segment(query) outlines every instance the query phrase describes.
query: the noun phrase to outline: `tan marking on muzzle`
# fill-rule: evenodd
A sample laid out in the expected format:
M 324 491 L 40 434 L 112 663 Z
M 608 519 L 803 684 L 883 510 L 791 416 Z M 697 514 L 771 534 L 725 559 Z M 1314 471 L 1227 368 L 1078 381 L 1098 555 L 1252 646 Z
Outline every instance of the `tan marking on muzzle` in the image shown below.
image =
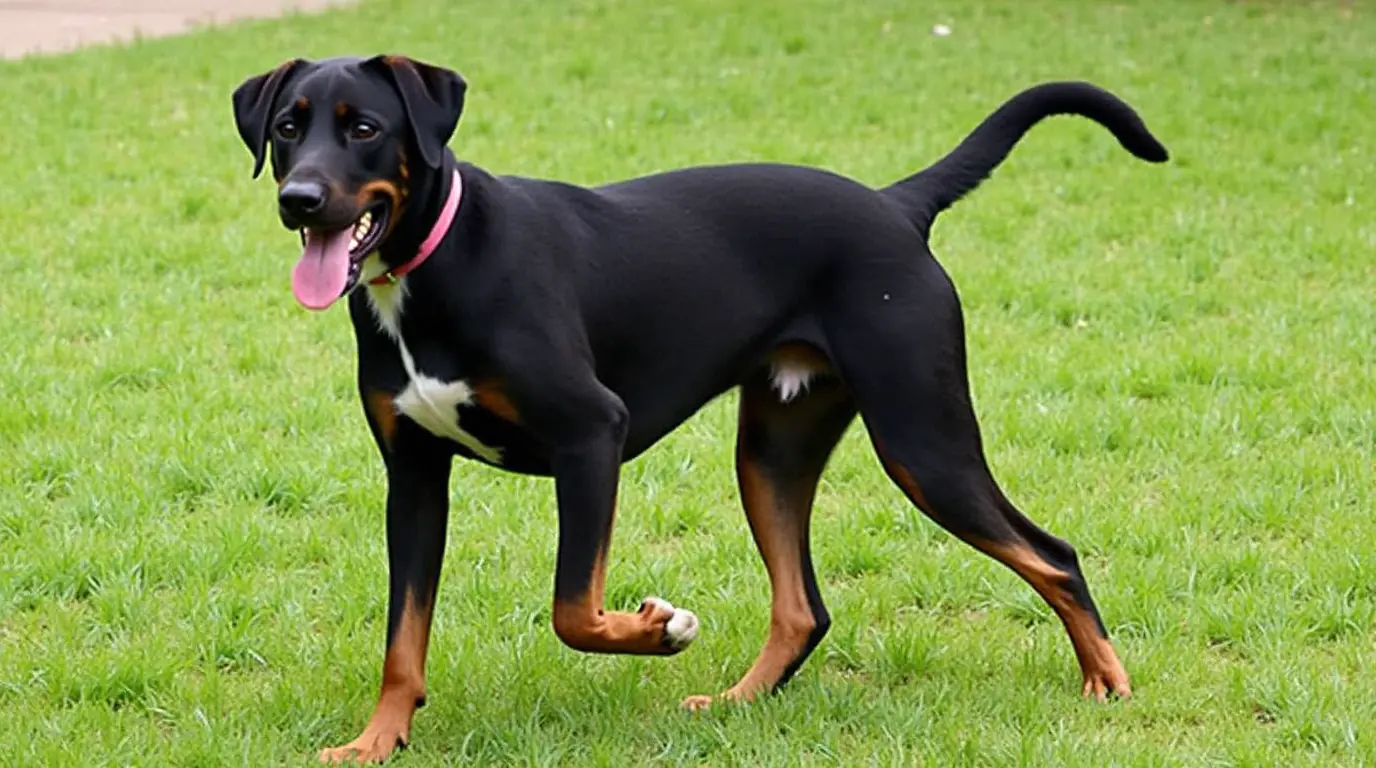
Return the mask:
M 355 195 L 356 207 L 361 211 L 372 202 L 374 198 L 380 195 L 389 199 L 391 209 L 384 237 L 390 235 L 403 215 L 405 203 L 405 196 L 403 190 L 394 182 L 384 179 L 375 179 L 361 185 Z

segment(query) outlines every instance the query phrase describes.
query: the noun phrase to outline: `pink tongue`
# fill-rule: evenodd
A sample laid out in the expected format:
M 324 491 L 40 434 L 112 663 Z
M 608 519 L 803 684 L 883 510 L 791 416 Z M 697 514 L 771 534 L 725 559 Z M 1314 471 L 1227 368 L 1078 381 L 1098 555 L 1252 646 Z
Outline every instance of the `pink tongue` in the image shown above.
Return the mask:
M 293 271 L 292 282 L 293 293 L 300 304 L 311 310 L 323 310 L 339 298 L 347 285 L 350 267 L 350 227 L 336 232 L 324 233 L 306 229 L 303 255 Z

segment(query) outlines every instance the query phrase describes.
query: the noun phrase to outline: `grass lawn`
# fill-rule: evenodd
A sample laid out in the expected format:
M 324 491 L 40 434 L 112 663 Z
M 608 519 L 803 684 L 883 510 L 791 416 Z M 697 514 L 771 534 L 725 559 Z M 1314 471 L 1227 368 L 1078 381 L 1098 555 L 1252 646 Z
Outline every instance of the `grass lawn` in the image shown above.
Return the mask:
M 784 695 L 695 717 L 676 710 L 680 698 L 729 686 L 752 661 L 767 628 L 767 583 L 736 498 L 732 467 L 733 403 L 725 397 L 625 471 L 608 601 L 626 609 L 651 592 L 697 612 L 705 624 L 698 644 L 673 660 L 578 655 L 560 645 L 550 627 L 555 531 L 552 484 L 460 463 L 455 475 L 449 551 L 429 661 L 429 699 L 397 764 L 929 764 L 1331 765 L 1376 763 L 1376 469 L 1376 195 L 1374 9 L 1334 2 L 738 1 L 377 0 L 319 17 L 248 23 L 185 37 L 0 65 L 0 231 L 0 755 L 6 765 L 307 765 L 319 748 L 353 739 L 369 715 L 379 678 L 386 606 L 382 470 L 355 398 L 353 341 L 344 310 L 310 316 L 291 299 L 288 277 L 300 245 L 276 223 L 270 180 L 255 181 L 230 117 L 231 88 L 290 56 L 395 51 L 456 67 L 470 80 L 468 111 L 453 146 L 490 171 L 595 183 L 692 163 L 763 159 L 821 165 L 879 185 L 934 161 L 1010 94 L 1045 78 L 1089 78 L 1131 101 L 1175 155 L 1167 167 L 1135 162 L 1097 125 L 1063 118 L 1038 126 L 987 186 L 939 220 L 933 244 L 965 298 L 973 387 L 994 471 L 1017 504 L 1075 545 L 1138 696 L 1103 707 L 1081 700 L 1073 652 L 1053 614 L 1016 576 L 942 532 L 900 498 L 855 426 L 833 461 L 814 518 L 814 554 L 835 627 Z

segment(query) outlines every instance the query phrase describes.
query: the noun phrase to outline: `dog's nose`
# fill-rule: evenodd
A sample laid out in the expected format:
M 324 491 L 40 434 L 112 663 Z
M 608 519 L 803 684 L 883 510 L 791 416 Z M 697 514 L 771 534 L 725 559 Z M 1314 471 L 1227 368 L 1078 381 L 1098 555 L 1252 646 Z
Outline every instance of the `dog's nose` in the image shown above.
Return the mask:
M 323 208 L 326 201 L 327 190 L 324 184 L 310 181 L 287 181 L 279 191 L 279 203 L 283 211 L 294 216 L 306 216 L 317 212 Z

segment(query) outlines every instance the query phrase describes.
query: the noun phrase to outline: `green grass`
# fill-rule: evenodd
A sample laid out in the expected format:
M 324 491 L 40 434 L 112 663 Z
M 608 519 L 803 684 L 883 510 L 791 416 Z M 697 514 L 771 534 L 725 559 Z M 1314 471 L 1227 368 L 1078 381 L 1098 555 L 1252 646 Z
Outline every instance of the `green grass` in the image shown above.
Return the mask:
M 184 37 L 0 65 L 0 230 L 0 755 L 6 764 L 310 764 L 316 749 L 353 738 L 369 714 L 378 681 L 384 620 L 383 476 L 354 395 L 352 337 L 343 311 L 308 316 L 289 297 L 294 238 L 276 225 L 269 181 L 253 182 L 229 114 L 230 89 L 289 56 L 394 50 L 460 68 L 472 87 L 456 150 L 489 170 L 594 183 L 692 163 L 763 159 L 822 165 L 879 185 L 935 160 L 1008 95 L 1044 78 L 1090 78 L 1133 102 L 1175 156 L 1164 168 L 1135 162 L 1095 125 L 1064 119 L 1039 126 L 988 185 L 939 221 L 933 244 L 965 297 L 973 387 L 995 473 L 1029 515 L 1075 544 L 1138 693 L 1130 703 L 1084 703 L 1071 648 L 1054 616 L 1017 577 L 936 529 L 885 480 L 857 427 L 839 450 L 819 499 L 814 548 L 835 628 L 784 696 L 695 718 L 675 709 L 682 696 L 725 688 L 750 664 L 766 630 L 767 585 L 734 495 L 731 398 L 712 406 L 626 471 L 608 595 L 621 608 L 654 591 L 702 616 L 701 640 L 674 660 L 582 656 L 560 646 L 549 626 L 555 526 L 551 484 L 460 464 L 429 670 L 430 699 L 398 764 L 959 764 L 1323 765 L 1376 763 L 1376 523 L 1376 300 L 1373 9 L 1330 2 L 1162 2 L 707 0 L 691 3 L 381 0 L 321 17 L 249 23 Z

